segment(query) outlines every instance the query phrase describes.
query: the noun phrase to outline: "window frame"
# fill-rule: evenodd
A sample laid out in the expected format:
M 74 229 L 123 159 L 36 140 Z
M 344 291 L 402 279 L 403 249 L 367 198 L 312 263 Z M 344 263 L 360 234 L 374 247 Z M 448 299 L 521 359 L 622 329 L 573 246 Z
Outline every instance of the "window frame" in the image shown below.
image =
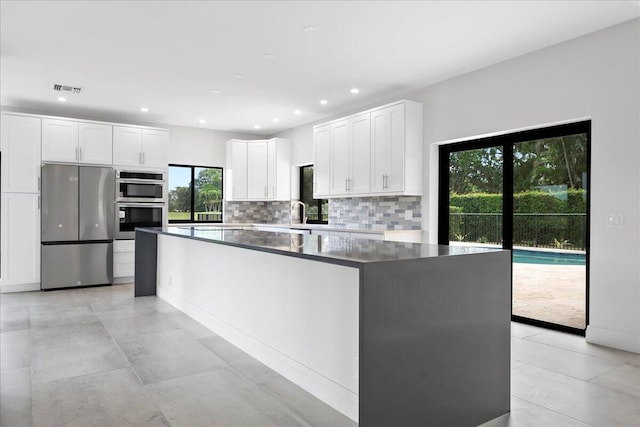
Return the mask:
M 319 220 L 307 220 L 307 223 L 312 224 L 328 224 L 328 218 L 326 222 L 322 220 L 322 204 L 326 201 L 328 205 L 328 199 L 317 199 L 313 198 L 313 194 L 311 194 L 311 197 L 314 202 L 313 206 L 317 206 Z M 300 196 L 300 200 L 303 200 L 303 192 L 304 184 L 303 186 L 304 174 L 304 169 L 309 167 L 313 168 L 314 166 L 312 163 L 307 165 L 303 165 L 299 167 L 299 182 Z M 300 218 L 303 218 L 302 207 L 301 205 L 298 209 Z M 307 206 L 307 211 L 308 211 L 310 206 Z
M 224 211 L 221 212 L 221 219 L 212 221 L 213 220 L 199 221 L 195 219 L 195 168 L 212 169 L 219 169 L 221 173 L 221 192 L 222 196 L 221 199 L 224 203 L 224 168 L 219 166 L 187 165 L 189 164 L 169 164 L 167 171 L 167 218 L 169 218 L 169 203 L 168 199 L 169 187 L 169 171 L 171 167 L 178 167 L 189 168 L 191 169 L 190 188 L 190 215 L 191 219 L 187 220 L 172 220 L 168 219 L 168 224 L 188 224 L 192 223 L 196 224 L 209 223 L 222 223 L 224 220 Z

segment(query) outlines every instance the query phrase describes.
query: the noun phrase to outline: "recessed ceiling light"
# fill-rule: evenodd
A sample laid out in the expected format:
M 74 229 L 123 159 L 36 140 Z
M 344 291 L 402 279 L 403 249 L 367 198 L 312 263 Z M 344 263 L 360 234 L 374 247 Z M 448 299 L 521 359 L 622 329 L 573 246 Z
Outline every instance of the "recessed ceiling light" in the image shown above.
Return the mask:
M 266 53 L 262 56 L 264 56 L 264 58 L 269 59 L 274 59 L 277 57 L 274 54 L 270 53 Z
M 351 94 L 357 94 L 359 93 L 359 89 L 357 88 L 352 88 L 350 91 Z
M 150 110 L 146 107 L 141 107 L 140 110 L 142 112 L 147 112 Z
M 206 122 L 206 120 L 202 119 L 200 119 L 199 122 L 201 124 L 205 124 Z
M 221 92 L 222 91 L 215 89 L 210 90 L 210 93 L 213 94 L 220 94 Z
M 232 77 L 240 79 L 245 78 L 245 75 L 241 73 L 237 73 L 232 75 L 234 76 Z
M 262 127 L 259 125 L 254 125 L 254 129 L 259 129 Z
M 293 114 L 298 115 L 302 114 L 301 113 L 301 110 L 297 109 L 293 111 Z
M 328 104 L 328 101 L 325 99 L 323 99 L 319 101 L 321 103 L 319 104 L 326 105 Z
M 302 28 L 305 33 L 311 33 L 316 31 L 316 27 L 313 25 L 308 25 Z
M 60 102 L 66 102 L 67 100 L 67 99 L 63 97 L 59 97 L 56 99 Z
M 279 121 L 279 119 L 278 118 L 274 118 L 271 120 L 275 123 L 278 123 Z

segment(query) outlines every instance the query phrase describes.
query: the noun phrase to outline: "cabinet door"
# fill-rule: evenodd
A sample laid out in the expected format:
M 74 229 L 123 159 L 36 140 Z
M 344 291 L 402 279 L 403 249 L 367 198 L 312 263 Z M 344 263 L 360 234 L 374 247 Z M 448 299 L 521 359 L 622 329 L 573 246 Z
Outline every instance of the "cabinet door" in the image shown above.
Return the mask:
M 77 162 L 79 159 L 78 142 L 78 122 L 65 120 L 42 119 L 42 161 L 65 162 Z
M 91 164 L 111 165 L 113 158 L 113 127 L 109 125 L 96 124 L 90 123 L 79 123 L 78 128 L 78 135 L 79 159 L 80 163 Z
M 278 149 L 276 140 L 270 140 L 267 144 L 267 157 L 268 179 L 268 199 L 276 199 L 278 195 Z
M 388 108 L 388 139 L 389 143 L 388 150 L 388 160 L 386 186 L 386 192 L 402 192 L 405 188 L 404 184 L 405 152 L 405 113 L 404 104 L 398 104 Z
M 388 130 L 387 118 L 388 116 L 386 107 L 372 112 L 371 113 L 371 190 L 373 193 L 384 192 L 387 172 L 388 150 Z
M 142 162 L 142 132 L 140 128 L 126 127 L 113 127 L 113 164 L 121 166 L 139 166 Z
M 313 182 L 314 186 L 314 198 L 318 199 L 330 195 L 330 170 L 331 158 L 330 154 L 331 132 L 331 127 L 328 125 L 320 127 L 314 129 L 314 178 Z
M 350 162 L 349 184 L 348 189 L 349 194 L 366 194 L 370 192 L 370 142 L 371 136 L 370 113 L 366 113 L 350 119 L 349 124 L 349 134 L 350 152 L 349 156 Z
M 167 156 L 169 135 L 167 131 L 142 129 L 142 165 L 148 167 L 153 167 L 165 169 L 168 167 L 168 154 Z
M 232 199 L 237 200 L 247 200 L 247 143 L 242 141 L 232 141 L 231 146 L 231 174 L 227 176 L 231 179 L 232 189 Z
M 331 127 L 331 177 L 330 191 L 331 195 L 338 195 L 347 194 L 349 174 L 349 130 L 348 121 L 344 120 L 333 124 Z
M 2 115 L 1 138 L 2 161 L 1 168 L 2 177 L 1 188 L 3 192 L 15 192 L 36 193 L 40 191 L 39 185 L 41 161 L 41 118 L 9 115 Z
M 1 252 L 2 258 L 1 262 L 2 268 L 2 286 L 36 284 L 40 284 L 40 221 L 39 194 L 13 193 L 3 193 L 1 202 L 2 244 Z
M 249 200 L 263 200 L 268 198 L 268 183 L 267 146 L 267 142 L 249 142 L 247 145 L 247 163 L 248 167 L 247 180 L 248 184 L 247 195 Z

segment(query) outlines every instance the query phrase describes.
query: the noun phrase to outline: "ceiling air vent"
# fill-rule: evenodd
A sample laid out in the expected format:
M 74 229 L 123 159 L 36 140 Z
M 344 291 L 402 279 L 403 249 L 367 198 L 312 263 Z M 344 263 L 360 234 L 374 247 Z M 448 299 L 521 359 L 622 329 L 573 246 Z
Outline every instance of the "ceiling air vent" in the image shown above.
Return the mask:
M 65 92 L 70 93 L 79 94 L 82 92 L 82 88 L 65 85 L 57 84 L 53 84 L 53 91 L 60 92 Z

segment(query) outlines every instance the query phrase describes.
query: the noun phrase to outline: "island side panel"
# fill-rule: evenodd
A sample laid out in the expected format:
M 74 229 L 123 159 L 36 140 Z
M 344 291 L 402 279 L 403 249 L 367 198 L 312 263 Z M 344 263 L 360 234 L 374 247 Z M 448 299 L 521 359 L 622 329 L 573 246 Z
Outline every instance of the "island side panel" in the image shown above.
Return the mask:
M 396 425 L 409 426 L 476 426 L 510 411 L 510 356 L 511 268 L 509 251 L 482 254 L 447 256 L 414 260 L 368 264 L 363 269 L 361 316 L 360 406 L 360 424 L 368 427 Z
M 316 261 L 160 234 L 158 238 L 158 296 L 192 317 L 225 339 L 325 402 L 356 421 L 358 416 L 359 283 L 360 269 Z
M 135 236 L 135 288 L 134 293 L 135 297 L 156 295 L 156 290 L 157 270 L 156 266 L 157 260 L 157 234 L 140 231 L 136 231 Z

